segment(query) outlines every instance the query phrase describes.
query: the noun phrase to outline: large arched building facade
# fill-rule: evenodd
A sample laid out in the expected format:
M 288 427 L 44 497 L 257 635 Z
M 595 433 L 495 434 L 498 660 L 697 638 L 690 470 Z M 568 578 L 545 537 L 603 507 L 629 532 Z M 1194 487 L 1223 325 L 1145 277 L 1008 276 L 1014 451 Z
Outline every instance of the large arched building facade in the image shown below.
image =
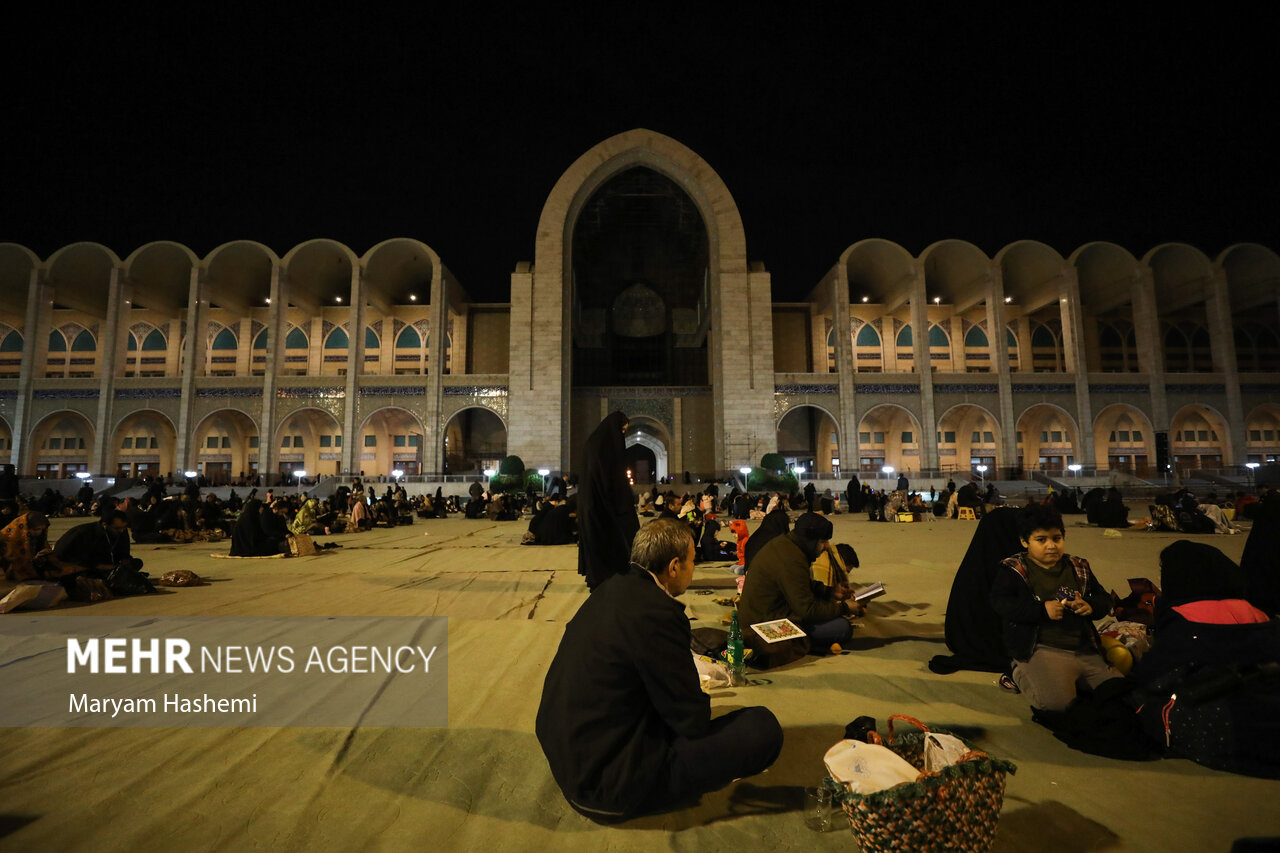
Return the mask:
M 1103 241 L 1063 254 L 1041 242 L 1017 241 L 989 257 L 969 242 L 943 239 L 916 255 L 885 239 L 860 240 L 847 248 L 803 303 L 773 303 L 769 272 L 748 258 L 744 226 L 730 191 L 708 163 L 681 143 L 652 131 L 634 130 L 603 141 L 575 160 L 551 189 L 537 226 L 534 259 L 513 271 L 509 303 L 473 303 L 430 245 L 408 238 L 388 239 L 362 254 L 332 240 L 310 240 L 281 255 L 252 240 L 224 244 L 202 258 L 175 242 L 151 242 L 124 258 L 98 243 L 73 243 L 42 259 L 20 245 L 0 243 L 0 457 L 27 475 L 133 475 L 199 470 L 215 482 L 251 472 L 458 474 L 490 466 L 511 452 L 532 466 L 575 471 L 587 435 L 613 408 L 627 411 L 637 478 L 688 471 L 703 479 L 751 464 L 775 450 L 817 472 L 1009 470 L 1061 470 L 1072 464 L 1153 475 L 1158 456 L 1185 470 L 1272 461 L 1280 454 L 1280 257 L 1264 246 L 1239 243 L 1212 259 L 1185 243 L 1159 245 L 1140 258 Z

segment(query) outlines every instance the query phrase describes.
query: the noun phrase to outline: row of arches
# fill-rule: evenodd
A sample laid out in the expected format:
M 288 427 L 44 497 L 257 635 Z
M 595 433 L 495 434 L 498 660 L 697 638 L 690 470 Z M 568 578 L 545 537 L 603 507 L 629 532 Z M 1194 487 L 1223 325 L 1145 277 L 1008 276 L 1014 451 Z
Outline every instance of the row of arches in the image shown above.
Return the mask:
M 255 419 L 239 409 L 221 409 L 206 416 L 193 430 L 192 459 L 185 462 L 176 458 L 177 435 L 174 423 L 160 411 L 145 409 L 128 414 L 111 433 L 110 475 L 132 477 L 178 473 L 189 463 L 215 485 L 260 473 L 261 436 Z M 468 407 L 454 413 L 439 436 L 430 436 L 417 415 L 405 409 L 389 406 L 371 413 L 357 431 L 359 470 L 383 475 L 399 469 L 409 476 L 423 473 L 424 448 L 427 441 L 441 441 L 447 473 L 466 473 L 493 467 L 506 455 L 507 425 L 497 413 L 482 407 Z M 278 474 L 301 470 L 313 476 L 335 474 L 342 470 L 344 439 L 340 423 L 330 412 L 306 407 L 288 415 L 274 432 Z M 81 413 L 65 410 L 44 417 L 32 428 L 30 461 L 24 474 L 49 478 L 66 477 L 88 471 L 96 440 L 93 424 Z M 0 419 L 0 457 L 13 446 L 10 426 Z
M 1075 463 L 1082 441 L 1092 441 L 1098 468 L 1121 469 L 1140 477 L 1156 473 L 1156 432 L 1144 412 L 1124 404 L 1111 405 L 1099 412 L 1086 436 L 1069 413 L 1048 403 L 1030 407 L 1016 420 L 1016 459 L 1006 459 L 998 418 L 982 406 L 967 403 L 948 408 L 938 419 L 935 435 L 941 470 L 971 471 L 984 464 L 991 471 L 1001 468 L 1060 471 Z M 859 421 L 856 458 L 841 453 L 840 429 L 833 414 L 816 405 L 792 407 L 778 422 L 777 448 L 788 461 L 821 472 L 879 472 L 886 464 L 897 470 L 922 470 L 922 425 L 913 413 L 896 404 L 882 404 L 867 411 Z M 1274 462 L 1280 454 L 1280 404 L 1259 405 L 1247 418 L 1245 452 L 1232 448 L 1226 418 L 1210 407 L 1197 404 L 1183 407 L 1172 418 L 1169 433 L 1169 458 L 1175 469 L 1218 468 L 1248 461 Z

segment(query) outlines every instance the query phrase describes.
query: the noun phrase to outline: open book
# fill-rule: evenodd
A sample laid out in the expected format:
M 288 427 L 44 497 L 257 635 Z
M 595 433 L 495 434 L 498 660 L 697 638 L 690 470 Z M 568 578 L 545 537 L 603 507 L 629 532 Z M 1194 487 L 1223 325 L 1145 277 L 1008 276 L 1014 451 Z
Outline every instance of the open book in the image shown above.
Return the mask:
M 853 600 L 858 601 L 866 601 L 883 595 L 887 592 L 882 582 L 874 582 L 874 583 L 858 588 L 853 595 Z

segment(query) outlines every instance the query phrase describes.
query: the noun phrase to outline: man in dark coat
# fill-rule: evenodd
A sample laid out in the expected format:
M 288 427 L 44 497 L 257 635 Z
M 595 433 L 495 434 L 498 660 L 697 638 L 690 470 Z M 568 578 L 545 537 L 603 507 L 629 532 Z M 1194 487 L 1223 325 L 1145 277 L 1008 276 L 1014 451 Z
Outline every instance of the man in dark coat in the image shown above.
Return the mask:
M 690 653 L 691 632 L 684 606 L 676 599 L 693 579 L 695 548 L 687 527 L 680 521 L 658 519 L 645 526 L 635 536 L 628 570 L 605 579 L 570 621 L 546 676 L 535 729 L 553 776 L 572 807 L 589 818 L 606 823 L 679 807 L 702 794 L 764 770 L 778 757 L 782 743 L 782 729 L 768 708 L 749 706 L 711 720 L 709 698 L 701 689 L 698 673 Z
M 54 545 L 54 555 L 60 562 L 103 576 L 123 560 L 131 559 L 129 530 L 127 516 L 119 510 L 113 510 L 98 519 L 73 527 L 62 534 Z
M 585 471 L 578 491 L 579 573 L 586 578 L 588 588 L 594 591 L 607 577 L 626 572 L 633 538 L 640 525 L 634 495 L 626 476 L 625 447 L 624 434 L 628 424 L 628 417 L 620 411 L 606 416 L 588 439 L 584 453 Z
M 846 643 L 852 635 L 852 625 L 845 617 L 862 613 L 861 605 L 847 603 L 851 592 L 846 584 L 829 590 L 812 578 L 811 565 L 826 548 L 833 533 L 833 526 L 830 521 L 815 513 L 805 513 L 796 520 L 795 529 L 789 534 L 771 539 L 750 563 L 738 607 L 744 637 L 754 643 L 754 632 L 747 631 L 748 625 L 785 618 L 800 626 L 807 633 L 813 652 L 824 653 L 834 643 Z

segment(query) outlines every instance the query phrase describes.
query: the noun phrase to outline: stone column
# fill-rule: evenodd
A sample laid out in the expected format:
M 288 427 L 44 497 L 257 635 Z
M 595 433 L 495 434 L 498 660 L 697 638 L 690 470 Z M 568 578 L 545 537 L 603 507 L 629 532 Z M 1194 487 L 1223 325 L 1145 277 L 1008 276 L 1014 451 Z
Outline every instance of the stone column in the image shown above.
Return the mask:
M 209 306 L 207 294 L 207 274 L 201 267 L 195 266 L 190 271 L 187 316 L 188 332 L 182 346 L 181 398 L 179 408 L 174 464 L 179 471 L 194 470 L 198 449 L 194 446 L 196 383 L 197 376 L 202 375 L 205 361 L 208 335 L 206 329 Z
M 324 341 L 324 321 L 323 316 L 316 316 L 311 318 L 307 329 L 308 339 L 308 363 L 306 372 L 308 376 L 319 376 L 325 374 L 325 367 L 323 359 Z
M 856 360 L 852 339 L 851 311 L 846 268 L 838 264 L 829 275 L 835 336 L 836 378 L 839 396 L 839 421 L 842 442 L 840 447 L 842 470 L 857 471 L 860 451 L 858 443 L 858 423 L 856 407 Z
M 673 418 L 671 447 L 668 448 L 668 475 L 674 472 L 684 470 L 683 452 L 684 448 L 683 419 L 683 397 L 675 397 L 673 401 Z
M 99 395 L 95 425 L 94 449 L 91 456 L 90 471 L 102 475 L 114 473 L 109 469 L 113 448 L 112 424 L 116 371 L 117 365 L 125 363 L 127 340 L 127 321 L 131 298 L 131 284 L 120 268 L 113 265 L 109 279 L 106 315 L 102 321 L 100 347 L 102 355 L 99 367 Z
M 1234 334 L 1226 273 L 1220 266 L 1215 266 L 1212 275 L 1206 282 L 1206 311 L 1211 343 L 1211 350 L 1214 369 L 1221 374 L 1225 386 L 1227 427 L 1231 447 L 1224 449 L 1223 465 L 1242 464 L 1246 461 L 1247 435 L 1237 357 L 1234 344 Z
M 1169 431 L 1170 424 L 1165 383 L 1162 339 L 1157 308 L 1153 273 L 1149 266 L 1141 265 L 1133 280 L 1132 303 L 1139 364 L 1141 371 L 1147 375 L 1151 399 L 1151 411 L 1153 427 L 1157 431 Z M 1169 446 L 1172 457 L 1172 439 Z
M 18 394 L 16 398 L 10 457 L 18 474 L 35 474 L 31 467 L 34 449 L 30 441 L 33 394 L 36 379 L 43 378 L 48 358 L 48 334 L 41 331 L 51 328 L 51 312 L 54 299 L 53 287 L 47 283 L 42 269 L 34 266 L 29 275 L 27 308 L 23 336 L 23 353 L 19 371 Z
M 443 469 L 443 437 L 444 425 L 442 421 L 443 401 L 443 381 L 449 293 L 448 283 L 445 279 L 442 270 L 434 270 L 431 285 L 429 327 L 427 346 L 427 374 L 424 378 L 426 385 L 423 448 L 423 468 L 425 473 L 440 473 Z
M 1008 350 L 1002 270 L 999 265 L 993 262 L 989 279 L 986 306 L 990 360 L 998 394 L 998 418 L 1000 429 L 1001 461 L 1008 470 L 1017 466 L 1017 430 L 1013 404 L 1012 387 Z
M 1092 403 L 1089 391 L 1089 381 L 1084 340 L 1083 312 L 1077 275 L 1074 268 L 1067 268 L 1061 275 L 1060 305 L 1063 334 L 1064 357 L 1067 370 L 1074 374 L 1077 415 L 1077 441 L 1074 446 L 1076 463 L 1089 467 L 1094 466 L 1096 457 L 1094 442 Z
M 341 457 L 341 470 L 353 474 L 361 469 L 362 444 L 359 433 L 359 397 L 360 377 L 363 371 L 365 351 L 365 328 L 367 320 L 367 301 L 364 295 L 366 285 L 365 272 L 362 264 L 354 267 L 352 271 L 349 318 L 348 352 L 342 424 L 343 442 Z
M 562 277 L 563 263 L 559 257 L 549 257 L 534 267 L 522 266 L 511 276 L 508 453 L 526 460 L 544 460 L 551 468 L 565 471 L 570 463 L 568 444 L 570 416 L 569 374 L 572 341 L 571 290 L 566 288 Z M 455 360 L 460 353 L 459 339 L 454 339 Z M 442 328 L 446 328 L 447 317 L 442 317 Z M 455 361 L 455 366 L 460 368 L 466 363 Z
M 270 284 L 270 306 L 268 312 L 266 357 L 264 368 L 262 409 L 261 409 L 258 463 L 264 486 L 273 484 L 278 476 L 277 467 L 279 452 L 277 435 L 277 410 L 278 376 L 284 358 L 285 346 L 284 332 L 287 326 L 287 281 L 278 261 L 273 260 Z
M 928 304 L 923 266 L 917 258 L 914 262 L 915 273 L 911 286 L 911 321 L 914 358 L 920 380 L 920 398 L 921 420 L 919 427 L 918 445 L 920 450 L 918 467 L 923 470 L 936 470 L 940 467 L 937 443 L 937 426 L 928 336 L 929 326 L 927 308 Z
M 253 332 L 253 317 L 248 315 L 241 318 L 237 326 L 237 343 L 236 358 L 234 370 L 236 376 L 252 376 Z

